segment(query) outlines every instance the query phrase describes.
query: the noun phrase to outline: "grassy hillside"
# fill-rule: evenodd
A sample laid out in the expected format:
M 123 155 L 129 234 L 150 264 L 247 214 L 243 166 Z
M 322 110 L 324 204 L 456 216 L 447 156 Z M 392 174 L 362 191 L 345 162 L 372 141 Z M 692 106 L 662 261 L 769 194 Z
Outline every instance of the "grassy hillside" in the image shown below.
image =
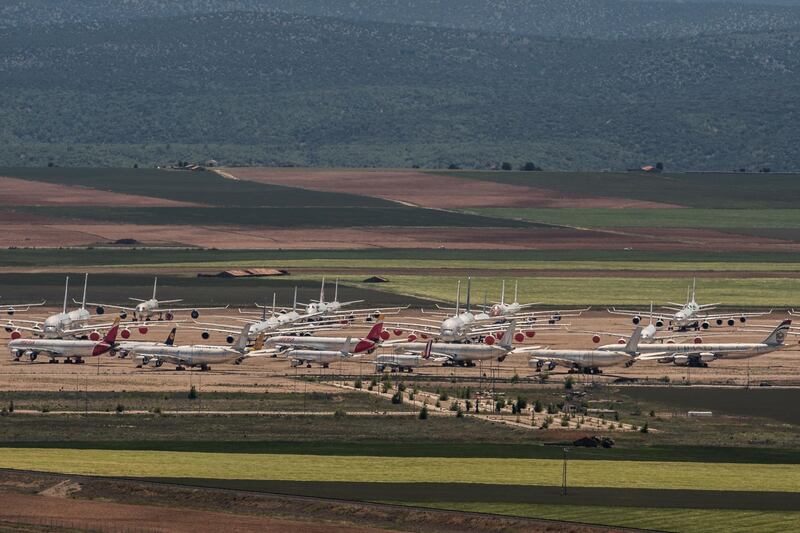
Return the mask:
M 658 35 L 656 22 L 638 39 L 573 39 L 558 31 L 526 35 L 455 21 L 452 28 L 439 25 L 419 2 L 406 10 L 427 23 L 413 24 L 364 8 L 357 21 L 345 18 L 362 3 L 335 12 L 293 13 L 232 11 L 197 14 L 147 8 L 142 1 L 133 16 L 74 18 L 66 7 L 47 26 L 14 11 L 0 37 L 0 112 L 4 117 L 0 165 L 130 165 L 212 157 L 229 164 L 344 166 L 408 166 L 487 165 L 506 160 L 518 164 L 529 160 L 547 168 L 619 168 L 662 160 L 670 168 L 721 169 L 768 166 L 774 170 L 800 167 L 794 143 L 797 92 L 800 86 L 800 35 L 791 12 L 771 18 L 781 24 L 721 24 L 722 31 Z M 576 28 L 588 28 L 578 1 L 562 6 L 564 17 Z M 508 17 L 525 8 L 522 2 L 509 4 Z M 664 9 L 662 4 L 645 5 L 642 9 Z M 639 27 L 622 20 L 617 27 Z M 232 10 L 248 4 L 230 2 Z

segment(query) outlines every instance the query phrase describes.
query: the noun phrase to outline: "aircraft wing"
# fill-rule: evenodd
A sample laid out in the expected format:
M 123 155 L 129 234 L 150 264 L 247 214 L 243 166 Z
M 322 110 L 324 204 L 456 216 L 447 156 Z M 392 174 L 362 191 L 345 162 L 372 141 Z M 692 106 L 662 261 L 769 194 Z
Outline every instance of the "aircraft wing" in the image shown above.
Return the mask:
M 85 306 L 107 308 L 116 309 L 128 312 L 136 311 L 134 307 L 130 307 L 111 304 L 100 303 L 90 302 L 86 302 Z M 74 299 L 73 298 L 73 302 L 80 305 L 84 302 L 78 300 Z
M 29 332 L 34 333 L 42 333 L 43 331 L 39 326 L 39 322 L 29 326 L 21 326 L 15 323 L 9 323 L 4 325 L 5 329 L 17 330 Z
M 733 318 L 734 319 L 741 317 L 756 317 L 765 316 L 771 314 L 773 310 L 771 309 L 766 312 L 752 312 L 732 313 L 728 313 L 712 315 L 698 315 L 697 318 L 706 320 L 727 319 Z
M 32 307 L 39 307 L 45 305 L 46 300 L 36 303 L 14 304 L 4 304 L 0 305 L 0 309 L 5 310 L 21 311 L 23 312 L 28 310 Z
M 634 357 L 636 360 L 640 361 L 659 360 L 667 358 L 674 358 L 675 353 L 667 351 L 662 352 L 649 352 L 645 354 L 640 354 Z M 688 353 L 681 355 L 690 355 Z
M 650 314 L 650 311 L 619 309 L 613 307 L 609 309 L 607 307 L 607 312 L 611 314 L 621 315 L 626 316 L 646 316 Z
M 222 310 L 226 309 L 230 306 L 226 305 L 225 306 L 211 307 L 183 307 L 161 308 L 160 307 L 155 311 L 160 312 L 171 313 L 185 311 L 195 311 Z

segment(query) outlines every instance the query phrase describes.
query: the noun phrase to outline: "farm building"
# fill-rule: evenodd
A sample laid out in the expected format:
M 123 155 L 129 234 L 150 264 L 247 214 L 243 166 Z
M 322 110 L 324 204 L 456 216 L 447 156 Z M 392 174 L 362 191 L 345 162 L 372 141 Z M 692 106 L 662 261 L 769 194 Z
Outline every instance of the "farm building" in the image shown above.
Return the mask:
M 211 274 L 205 273 L 198 274 L 198 277 L 238 278 L 251 277 L 269 277 L 290 275 L 287 270 L 280 269 L 258 268 L 253 268 L 251 269 L 233 269 Z

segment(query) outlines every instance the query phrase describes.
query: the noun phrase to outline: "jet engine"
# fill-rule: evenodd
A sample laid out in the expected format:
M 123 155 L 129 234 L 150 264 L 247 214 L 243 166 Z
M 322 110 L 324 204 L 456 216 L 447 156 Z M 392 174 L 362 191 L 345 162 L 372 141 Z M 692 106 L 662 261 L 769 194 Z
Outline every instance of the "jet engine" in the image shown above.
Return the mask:
M 593 334 L 592 341 L 593 343 L 597 344 L 601 341 L 601 337 L 599 335 L 595 334 L 594 336 Z
M 678 366 L 684 366 L 688 365 L 690 359 L 689 356 L 685 355 L 676 355 L 673 359 L 673 363 Z
M 641 321 L 641 317 L 637 315 L 636 315 L 632 317 L 632 322 L 634 325 L 638 325 Z
M 523 333 L 519 332 L 517 332 L 514 336 L 514 340 L 519 343 L 523 342 L 525 340 L 525 336 Z
M 226 342 L 229 344 L 232 344 L 234 341 L 235 340 L 233 336 L 232 335 L 228 335 L 226 338 Z
M 704 352 L 700 354 L 700 359 L 703 363 L 707 363 L 715 360 L 716 359 L 716 355 L 712 352 Z
M 22 333 L 18 330 L 13 330 L 10 336 L 12 340 L 16 340 L 21 338 L 22 337 Z
M 742 323 L 746 323 L 747 319 L 747 317 L 743 316 L 742 315 L 739 319 L 740 322 Z
M 199 312 L 196 310 L 192 310 L 191 313 L 191 318 L 195 319 L 199 318 Z
M 105 312 L 105 308 L 102 306 L 97 306 L 96 309 L 96 314 L 101 315 L 103 315 Z
M 729 318 L 727 321 L 727 325 L 731 327 L 734 326 L 735 322 L 736 321 L 732 318 Z
M 207 331 L 203 331 L 201 334 L 201 338 L 205 340 L 209 339 L 210 337 L 210 333 Z
M 385 330 L 382 330 L 380 334 L 380 339 L 382 339 L 384 341 L 389 340 L 391 336 L 389 332 Z
M 528 338 L 532 338 L 535 336 L 536 332 L 533 330 L 529 330 L 525 331 L 525 336 Z
M 655 324 L 657 328 L 662 328 L 664 325 L 664 319 L 660 317 L 658 319 L 657 317 Z
M 623 345 L 627 343 L 627 342 L 625 338 L 619 338 L 617 342 L 617 344 Z
M 96 342 L 100 340 L 101 336 L 99 332 L 95 330 L 96 331 L 92 331 L 89 335 L 89 340 L 94 341 Z
M 393 332 L 395 336 L 400 336 L 403 334 L 403 330 L 401 329 L 394 329 Z
M 7 309 L 7 314 L 13 316 L 15 312 L 14 308 L 12 307 Z
M 407 338 L 408 343 L 409 342 L 413 342 L 417 340 L 417 336 L 413 333 L 410 333 Z
M 702 342 L 702 338 L 698 336 L 694 338 L 693 341 L 696 344 L 701 344 Z
M 701 328 L 705 330 L 707 330 L 710 328 L 710 324 L 706 321 L 705 321 L 701 324 Z
M 144 335 L 148 333 L 148 327 L 146 326 L 139 326 L 138 330 L 140 334 Z
M 127 339 L 130 338 L 131 333 L 129 329 L 125 328 L 120 331 L 120 335 L 123 339 Z
M 166 312 L 164 316 L 167 321 L 171 321 L 175 318 L 174 317 L 173 313 L 169 312 Z
M 485 337 L 483 343 L 490 346 L 495 344 L 496 340 L 495 336 L 494 336 L 490 334 Z
M 723 324 L 723 320 L 721 318 L 717 318 L 716 320 L 716 324 L 719 326 L 721 326 Z

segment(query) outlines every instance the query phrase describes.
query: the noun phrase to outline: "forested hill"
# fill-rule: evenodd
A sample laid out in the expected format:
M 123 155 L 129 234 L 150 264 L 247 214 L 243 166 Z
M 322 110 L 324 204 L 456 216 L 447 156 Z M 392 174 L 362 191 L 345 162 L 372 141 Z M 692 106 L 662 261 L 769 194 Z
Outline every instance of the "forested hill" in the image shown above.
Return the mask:
M 510 17 L 500 15 L 501 25 L 470 23 L 475 14 L 457 16 L 446 25 L 435 19 L 436 8 L 453 2 L 378 1 L 358 16 L 352 13 L 367 1 L 292 2 L 296 11 L 316 9 L 327 17 L 265 9 L 280 2 L 198 0 L 182 3 L 148 0 L 119 3 L 62 1 L 46 16 L 52 1 L 41 0 L 22 13 L 12 1 L 0 8 L 4 27 L 0 34 L 0 164 L 128 165 L 214 158 L 228 164 L 274 164 L 356 166 L 463 166 L 532 161 L 547 168 L 619 168 L 662 160 L 671 168 L 716 169 L 769 166 L 774 170 L 800 167 L 796 146 L 800 80 L 800 24 L 794 7 L 735 5 L 731 13 L 752 9 L 784 14 L 773 19 L 752 18 L 752 24 L 630 38 L 604 31 L 595 38 L 578 37 L 563 31 L 509 31 Z M 416 24 L 399 7 L 429 5 Z M 686 4 L 708 10 L 725 10 L 727 3 Z M 664 9 L 672 2 L 632 2 Z M 526 2 L 499 2 L 519 11 Z M 579 0 L 541 5 L 580 5 Z M 713 19 L 698 17 L 698 26 Z M 618 7 L 626 2 L 605 1 Z

